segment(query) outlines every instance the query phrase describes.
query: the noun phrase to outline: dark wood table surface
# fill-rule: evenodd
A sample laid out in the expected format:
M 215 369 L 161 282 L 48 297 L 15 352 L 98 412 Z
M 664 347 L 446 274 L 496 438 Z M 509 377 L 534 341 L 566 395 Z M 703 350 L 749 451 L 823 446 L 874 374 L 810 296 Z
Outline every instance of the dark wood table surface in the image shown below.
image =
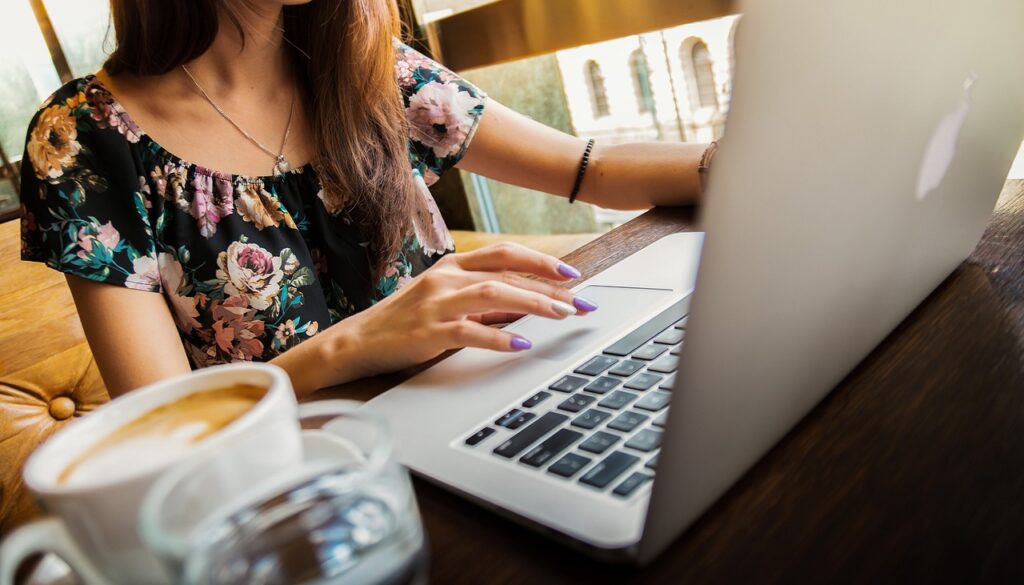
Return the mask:
M 656 561 L 645 568 L 604 565 L 418 479 L 415 486 L 431 545 L 432 584 L 648 583 L 1024 583 L 1024 181 L 1008 181 L 990 225 L 975 251 L 804 419 Z M 693 210 L 654 209 L 565 257 L 590 276 L 662 236 L 693 226 Z M 406 378 L 407 372 L 322 391 L 312 399 L 336 397 L 366 399 Z

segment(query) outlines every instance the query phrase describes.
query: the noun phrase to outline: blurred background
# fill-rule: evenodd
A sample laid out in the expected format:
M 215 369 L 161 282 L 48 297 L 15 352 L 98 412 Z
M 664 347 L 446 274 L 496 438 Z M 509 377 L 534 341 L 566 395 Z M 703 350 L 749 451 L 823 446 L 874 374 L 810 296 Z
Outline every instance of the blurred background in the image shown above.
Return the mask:
M 722 135 L 729 108 L 734 61 L 732 47 L 739 19 L 728 0 L 398 0 L 413 45 L 448 65 L 499 101 L 539 121 L 575 135 L 594 138 L 605 144 L 642 140 L 708 142 Z M 97 71 L 113 47 L 108 0 L 5 0 L 0 23 L 0 128 L 0 220 L 16 217 L 19 209 L 17 171 L 24 146 L 25 129 L 37 106 L 64 81 Z M 583 204 L 568 206 L 565 200 L 499 183 L 462 171 L 446 175 L 433 191 L 451 229 L 508 234 L 582 234 L 575 245 L 637 215 Z M 1024 147 L 1011 170 L 1011 177 L 1024 178 Z

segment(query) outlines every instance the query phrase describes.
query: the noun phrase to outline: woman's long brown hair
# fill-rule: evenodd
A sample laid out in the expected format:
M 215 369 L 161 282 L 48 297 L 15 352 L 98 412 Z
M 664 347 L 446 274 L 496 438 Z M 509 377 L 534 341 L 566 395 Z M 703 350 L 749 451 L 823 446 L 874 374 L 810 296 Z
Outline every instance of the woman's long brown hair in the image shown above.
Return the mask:
M 315 144 L 314 165 L 322 182 L 326 207 L 333 212 L 346 208 L 367 241 L 370 267 L 378 275 L 397 254 L 409 229 L 415 198 L 407 151 L 408 124 L 394 73 L 395 50 L 392 42 L 402 31 L 395 0 L 314 0 L 310 4 L 284 7 L 284 30 L 305 95 Z M 212 44 L 224 15 L 244 38 L 244 29 L 232 10 L 232 2 L 245 0 L 110 0 L 117 46 L 103 67 L 111 74 L 127 73 L 138 76 L 162 75 L 202 55 Z

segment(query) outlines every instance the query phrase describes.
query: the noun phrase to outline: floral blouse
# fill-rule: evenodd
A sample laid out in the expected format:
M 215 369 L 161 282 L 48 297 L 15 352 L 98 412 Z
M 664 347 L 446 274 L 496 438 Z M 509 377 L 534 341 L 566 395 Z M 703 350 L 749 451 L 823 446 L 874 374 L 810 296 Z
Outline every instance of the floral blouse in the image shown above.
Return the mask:
M 405 45 L 397 44 L 396 89 L 401 91 L 411 129 L 408 142 L 410 169 L 424 204 L 412 220 L 413 231 L 379 282 L 372 282 L 365 236 L 344 210 L 327 207 L 316 172 L 309 164 L 279 176 L 241 176 L 219 172 L 188 162 L 167 151 L 135 123 L 113 95 L 93 75 L 69 82 L 44 102 L 30 124 L 22 167 L 22 258 L 87 279 L 164 295 L 193 367 L 245 360 L 265 361 L 385 297 L 455 247 L 428 187 L 463 156 L 483 112 L 485 95 L 462 78 Z

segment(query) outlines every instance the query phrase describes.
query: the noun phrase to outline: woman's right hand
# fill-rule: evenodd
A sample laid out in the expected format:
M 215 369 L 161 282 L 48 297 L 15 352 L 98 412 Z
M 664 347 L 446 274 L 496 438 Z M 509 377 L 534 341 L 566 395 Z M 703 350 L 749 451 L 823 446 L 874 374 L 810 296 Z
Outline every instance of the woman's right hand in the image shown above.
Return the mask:
M 530 340 L 487 325 L 487 323 L 508 322 L 528 313 L 557 320 L 596 310 L 595 304 L 549 282 L 526 278 L 523 273 L 558 282 L 565 282 L 579 277 L 579 272 L 555 258 L 515 244 L 501 243 L 471 252 L 447 255 L 396 292 L 364 311 L 348 317 L 274 360 L 291 373 L 299 393 L 368 376 L 397 370 L 427 361 L 450 349 L 473 347 L 512 352 L 530 349 Z M 288 354 L 305 353 L 315 348 L 302 346 L 317 346 L 319 379 L 308 380 L 309 371 L 293 372 L 297 366 Z

